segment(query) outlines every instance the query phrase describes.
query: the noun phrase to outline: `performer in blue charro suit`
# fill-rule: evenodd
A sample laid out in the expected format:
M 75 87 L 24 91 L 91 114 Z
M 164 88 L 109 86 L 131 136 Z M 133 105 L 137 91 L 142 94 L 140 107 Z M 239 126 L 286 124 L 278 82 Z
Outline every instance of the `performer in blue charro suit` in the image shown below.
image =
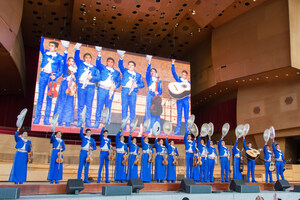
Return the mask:
M 225 146 L 225 142 L 222 137 L 219 141 L 218 144 L 218 148 L 220 160 L 221 170 L 221 182 L 230 182 L 229 181 L 229 170 L 230 162 L 229 164 L 230 153 L 229 148 Z M 224 180 L 224 172 L 225 174 L 225 181 Z
M 141 178 L 143 182 L 148 183 L 152 182 L 151 181 L 151 167 L 152 165 L 151 158 L 154 152 L 151 145 L 147 142 L 149 141 L 148 137 L 144 137 L 144 135 L 143 135 L 141 140 L 141 144 L 143 152 L 141 160 L 141 164 L 140 177 Z
M 156 155 L 155 160 L 155 179 L 157 180 L 158 184 L 159 182 L 164 183 L 164 181 L 166 178 L 166 165 L 163 164 L 164 157 L 167 156 L 167 150 L 165 146 L 163 145 L 163 141 L 161 138 L 158 142 L 158 137 L 156 137 L 155 142 Z
M 277 180 L 280 180 L 279 174 L 281 176 L 282 180 L 286 180 L 285 179 L 283 174 L 284 164 L 286 164 L 286 162 L 284 158 L 283 152 L 280 149 L 280 148 L 279 144 L 276 144 L 276 146 L 273 138 L 272 146 L 275 157 L 276 172 Z
M 204 142 L 204 140 L 203 138 L 202 140 L 200 135 L 197 140 L 197 147 L 200 153 L 200 154 L 202 165 L 200 165 L 200 181 L 203 182 L 208 182 L 207 171 L 208 173 L 207 153 L 208 155 L 207 147 Z
M 57 160 L 60 161 L 59 154 L 61 154 L 61 160 L 62 158 L 62 152 L 65 151 L 65 145 L 64 140 L 61 139 L 62 134 L 59 130 L 56 134 L 53 133 L 50 138 L 50 140 L 52 144 L 52 150 L 49 169 L 47 180 L 48 180 L 52 181 L 49 183 L 53 184 L 55 180 L 56 185 L 57 184 L 60 182 L 57 180 L 62 180 L 63 174 L 63 163 L 57 162 Z
M 120 57 L 119 62 L 119 68 L 123 76 L 121 82 L 122 88 L 121 92 L 122 108 L 122 112 L 121 117 L 123 121 L 126 117 L 128 112 L 128 108 L 129 108 L 130 114 L 130 124 L 136 115 L 136 105 L 138 90 L 144 87 L 144 82 L 143 82 L 141 74 L 135 71 L 136 65 L 137 64 L 133 61 L 129 61 L 128 64 L 128 68 L 125 68 L 123 64 L 123 56 Z
M 136 143 L 136 138 L 132 138 L 131 134 L 128 138 L 129 154 L 128 163 L 128 167 L 127 180 L 131 179 L 135 179 L 138 178 L 138 166 L 135 162 L 137 158 L 138 155 L 139 157 L 139 147 Z
M 107 124 L 109 124 L 110 123 L 112 102 L 114 97 L 114 90 L 119 88 L 121 79 L 120 78 L 120 72 L 114 69 L 113 67 L 115 62 L 113 58 L 109 57 L 106 61 L 106 66 L 102 64 L 101 63 L 101 51 L 98 49 L 98 56 L 96 62 L 96 66 L 99 71 L 100 71 L 100 81 L 98 82 L 97 93 L 97 106 L 95 123 L 94 127 L 99 127 L 102 111 L 104 106 L 109 109 L 109 114 Z M 97 46 L 96 49 L 98 48 Z
M 111 148 L 111 139 L 106 136 L 108 136 L 108 132 L 109 131 L 105 130 L 104 124 L 101 124 L 102 129 L 100 135 L 99 139 L 100 141 L 100 164 L 99 168 L 98 175 L 97 183 L 100 183 L 101 179 L 101 175 L 104 162 L 105 162 L 105 175 L 106 183 L 110 183 L 109 178 L 109 155 Z
M 213 146 L 213 141 L 211 140 L 211 136 L 209 136 L 209 139 L 207 143 L 207 149 L 208 153 L 207 158 L 207 178 L 210 182 L 214 182 L 214 178 L 213 176 L 214 172 L 215 162 L 218 156 L 217 155 L 216 149 Z
M 73 95 L 72 92 L 66 93 L 69 87 L 69 84 L 76 84 L 77 68 L 75 64 L 74 58 L 72 57 L 67 58 L 69 52 L 65 52 L 64 55 L 64 60 L 63 75 L 63 79 L 60 86 L 59 95 L 57 99 L 56 104 L 54 111 L 54 116 L 57 112 L 59 114 L 58 123 L 59 126 L 62 126 L 64 122 L 66 126 L 70 126 L 71 125 L 69 124 L 74 122 L 74 95 L 76 88 L 73 89 L 75 89 Z
M 156 121 L 158 121 L 160 124 L 160 114 L 159 116 L 155 116 L 151 114 L 151 110 L 152 100 L 153 97 L 158 95 L 162 95 L 162 84 L 157 75 L 157 69 L 153 68 L 151 68 L 151 59 L 149 59 L 149 60 L 146 73 L 146 80 L 148 87 L 148 89 L 146 99 L 146 105 L 145 116 L 144 120 L 146 120 L 150 118 L 150 124 L 149 129 L 151 129 Z
M 28 157 L 28 153 L 31 152 L 31 141 L 27 140 L 28 134 L 26 131 L 21 134 L 23 135 L 19 136 L 19 128 L 15 133 L 14 137 L 16 142 L 16 146 L 15 147 L 17 150 L 14 159 L 11 171 L 8 182 L 13 182 L 16 184 L 21 184 L 26 181 L 27 177 L 27 169 Z
M 63 56 L 57 53 L 58 43 L 59 42 L 51 41 L 49 43 L 49 50 L 45 49 L 44 48 L 44 37 L 42 37 L 41 40 L 40 47 L 40 51 L 42 55 L 42 61 L 40 66 L 42 69 L 40 73 L 38 85 L 38 97 L 36 107 L 35 120 L 34 118 L 33 124 L 39 124 L 41 117 L 41 113 L 45 92 L 45 90 L 47 86 L 50 81 L 56 81 L 62 74 L 63 61 Z M 50 125 L 49 119 L 51 112 L 52 102 L 52 98 L 47 95 L 46 100 L 46 106 L 44 120 L 44 125 Z M 50 89 L 48 88 L 47 92 Z
M 186 132 L 188 127 L 189 109 L 189 96 L 186 97 L 182 99 L 178 100 L 177 101 L 177 125 L 174 134 L 178 134 L 180 133 L 182 114 L 182 109 L 184 109 L 185 128 L 185 130 Z M 175 64 L 175 60 L 173 58 L 172 63 L 171 69 L 174 79 L 178 82 L 186 82 L 190 84 L 191 83 L 187 80 L 188 74 L 189 73 L 185 70 L 182 71 L 182 77 L 180 77 L 176 74 L 175 67 L 174 62 Z
M 76 79 L 78 83 L 78 104 L 77 119 L 78 117 L 77 127 L 80 127 L 82 124 L 82 119 L 81 114 L 83 110 L 84 106 L 86 106 L 86 127 L 91 127 L 91 123 L 92 105 L 94 97 L 95 89 L 95 82 L 99 81 L 100 79 L 100 73 L 98 69 L 93 65 L 91 64 L 92 58 L 91 54 L 87 53 L 83 55 L 83 60 L 80 59 L 80 48 L 81 44 L 77 43 L 74 48 L 75 50 L 75 62 L 78 68 L 77 72 L 77 76 Z
M 186 131 L 186 132 L 184 136 L 184 140 L 186 155 L 186 178 L 188 179 L 193 178 L 193 160 L 194 152 L 196 152 L 195 145 L 195 141 L 191 141 L 192 137 L 190 133 L 190 131 Z
M 169 145 L 168 135 L 166 138 L 166 144 L 168 157 L 167 174 L 167 182 L 170 182 L 170 180 L 173 184 L 176 180 L 176 166 L 173 162 L 175 158 L 177 161 L 177 158 L 179 155 L 177 148 L 177 147 L 174 146 L 174 140 L 171 140 Z
M 193 159 L 193 172 L 192 174 L 193 180 L 197 183 L 199 183 L 201 179 L 200 178 L 200 169 L 201 165 L 199 165 L 199 158 L 201 161 L 201 158 L 199 150 L 196 146 L 195 148 L 195 151 L 193 157 L 194 161 Z M 194 164 L 194 162 L 195 162 L 197 163 Z
M 242 162 L 241 151 L 237 148 L 238 142 L 238 137 L 232 149 L 233 159 L 233 179 L 242 179 L 242 174 L 240 170 L 240 163 Z
M 269 170 L 270 164 L 273 158 L 273 154 L 271 150 L 270 152 L 270 148 L 268 144 L 267 146 L 267 142 L 266 142 L 263 149 L 264 154 L 264 158 L 265 162 L 264 161 L 265 167 L 265 172 L 266 182 L 267 184 L 269 179 L 270 181 L 270 183 L 274 183 L 273 179 L 272 178 L 272 171 Z
M 250 172 L 252 176 L 252 182 L 257 183 L 257 181 L 255 179 L 255 173 L 254 175 L 255 169 L 255 160 L 250 160 L 252 159 L 247 158 L 247 182 L 250 182 Z M 245 136 L 243 136 L 243 144 L 245 151 L 253 149 L 252 148 L 252 143 L 248 142 L 248 146 L 246 145 L 245 140 Z
M 88 158 L 92 151 L 96 150 L 96 145 L 95 141 L 92 137 L 91 139 L 91 131 L 90 129 L 86 129 L 86 134 L 84 137 L 83 131 L 83 127 L 81 127 L 80 132 L 80 137 L 82 142 L 80 154 L 79 159 L 79 165 L 78 170 L 77 179 L 81 179 L 81 176 L 83 167 L 84 165 L 84 182 L 86 183 L 90 183 L 90 181 L 88 181 L 88 177 L 89 169 L 90 162 L 87 162 L 87 158 Z
M 125 160 L 124 159 L 123 157 L 127 154 L 128 154 L 127 144 L 124 141 L 124 136 L 122 135 L 120 130 L 117 135 L 115 140 L 116 142 L 116 150 L 117 154 L 116 155 L 115 168 L 115 172 L 114 177 L 117 184 L 120 180 L 123 184 L 127 179 L 127 165 L 121 161 Z

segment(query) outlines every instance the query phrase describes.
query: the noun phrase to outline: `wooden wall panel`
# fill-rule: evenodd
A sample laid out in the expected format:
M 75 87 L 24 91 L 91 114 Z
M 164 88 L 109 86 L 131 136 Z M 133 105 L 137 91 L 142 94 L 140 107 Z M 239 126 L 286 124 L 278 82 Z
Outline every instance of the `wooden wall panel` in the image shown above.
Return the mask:
M 298 0 L 290 0 L 288 1 L 289 7 L 289 18 L 290 32 L 290 36 L 291 56 L 291 62 L 292 67 L 294 67 L 300 69 L 300 59 L 299 55 L 300 47 L 300 17 L 299 13 L 300 7 L 300 1 Z

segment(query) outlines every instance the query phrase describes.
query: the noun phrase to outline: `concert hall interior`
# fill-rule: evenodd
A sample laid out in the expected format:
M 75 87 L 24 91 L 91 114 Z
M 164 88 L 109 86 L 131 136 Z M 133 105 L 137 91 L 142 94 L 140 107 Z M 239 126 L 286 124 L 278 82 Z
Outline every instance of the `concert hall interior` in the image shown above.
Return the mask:
M 224 140 L 230 152 L 236 141 L 236 126 L 249 123 L 250 129 L 245 141 L 251 142 L 254 149 L 261 149 L 265 146 L 264 131 L 272 126 L 276 129 L 275 143 L 279 144 L 287 163 L 284 177 L 289 181 L 300 181 L 300 13 L 300 0 L 294 0 L 23 0 L 17 1 L 0 1 L 0 138 L 0 182 L 8 180 L 16 151 L 14 136 L 16 129 L 16 118 L 23 108 L 27 108 L 28 112 L 23 124 L 22 131 L 27 130 L 34 154 L 34 158 L 27 175 L 27 181 L 46 181 L 52 149 L 50 142 L 52 131 L 30 131 L 32 124 L 32 115 L 35 111 L 34 100 L 37 78 L 39 52 L 41 37 L 53 38 L 57 41 L 66 40 L 74 43 L 81 43 L 91 46 L 100 46 L 104 49 L 122 50 L 140 55 L 151 55 L 155 58 L 161 58 L 169 61 L 170 82 L 175 81 L 171 74 L 171 59 L 190 64 L 189 79 L 191 83 L 190 102 L 190 114 L 195 114 L 195 122 L 200 130 L 202 124 L 212 122 L 214 126 L 214 133 L 211 137 L 216 149 L 218 142 L 222 136 L 222 127 L 224 123 L 230 123 L 230 129 Z M 81 140 L 78 127 L 74 133 L 64 133 L 62 138 L 65 142 L 63 181 L 77 177 Z M 186 151 L 183 137 L 175 137 L 175 145 L 179 151 L 177 177 L 185 178 L 186 158 Z M 99 135 L 101 129 L 91 129 L 98 149 L 93 152 L 93 162 L 90 168 L 90 175 L 96 182 L 98 174 L 100 148 Z M 264 153 L 260 152 L 260 159 L 256 159 L 255 181 L 265 182 Z M 214 172 L 215 180 L 220 182 L 221 167 L 218 160 Z M 114 178 L 112 162 L 110 162 L 110 181 Z M 148 91 L 144 72 L 141 77 L 145 83 L 144 94 Z M 116 146 L 115 135 L 109 135 L 113 146 Z M 239 150 L 243 149 L 242 137 L 238 143 Z M 154 146 L 155 139 L 153 135 L 148 142 Z M 232 179 L 232 159 L 228 178 Z M 141 137 L 137 137 L 137 144 L 141 146 Z M 247 174 L 246 160 L 243 175 Z M 128 140 L 129 130 L 125 138 L 125 144 Z M 165 141 L 165 134 L 159 136 Z M 176 112 L 176 104 L 174 100 L 174 112 Z M 275 181 L 277 173 L 272 173 Z M 268 143 L 272 147 L 271 138 Z M 176 117 L 171 123 L 176 123 Z

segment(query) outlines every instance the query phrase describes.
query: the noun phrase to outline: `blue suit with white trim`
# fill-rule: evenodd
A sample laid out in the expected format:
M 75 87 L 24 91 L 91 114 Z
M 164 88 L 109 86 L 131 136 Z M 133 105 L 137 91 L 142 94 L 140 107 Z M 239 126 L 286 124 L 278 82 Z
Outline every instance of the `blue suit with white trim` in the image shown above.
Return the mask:
M 42 37 L 41 40 L 40 47 L 40 51 L 42 55 L 42 61 L 40 67 L 43 69 L 40 73 L 38 87 L 38 97 L 36 107 L 35 119 L 33 123 L 34 124 L 39 124 L 41 116 L 41 112 L 45 93 L 45 90 L 48 84 L 52 79 L 50 79 L 51 71 L 55 77 L 56 78 L 52 81 L 56 81 L 62 74 L 63 64 L 64 61 L 62 56 L 56 52 L 50 52 L 49 50 L 45 49 L 44 48 L 44 37 Z M 44 120 L 44 124 L 46 125 L 50 125 L 49 120 L 49 119 L 51 112 L 52 102 L 52 98 L 47 95 L 46 100 L 46 106 Z M 50 89 L 48 88 L 47 92 Z
M 84 136 L 83 131 L 83 127 L 81 127 L 80 132 L 80 136 L 82 143 L 81 148 L 82 146 L 80 153 L 79 160 L 79 164 L 77 176 L 77 179 L 81 179 L 81 177 L 83 166 L 85 167 L 84 172 L 84 181 L 87 182 L 88 182 L 88 178 L 89 168 L 90 163 L 86 161 L 88 154 L 89 150 L 88 150 L 89 148 L 91 152 L 92 151 L 96 150 L 96 144 L 94 139 L 90 137 Z
M 116 151 L 117 151 L 116 155 L 115 168 L 115 172 L 114 177 L 117 183 L 120 181 L 123 183 L 127 180 L 127 165 L 125 165 L 122 163 L 124 154 L 128 154 L 128 150 L 127 145 L 126 143 L 120 140 L 121 132 L 120 130 L 116 136 L 116 140 L 115 138 L 116 144 Z
M 136 156 L 139 156 L 139 146 L 131 142 L 133 136 L 129 135 L 128 140 L 129 152 L 128 165 L 127 180 L 131 179 L 135 179 L 138 178 L 138 165 L 135 165 L 134 163 L 136 159 Z
M 190 131 L 186 131 L 185 135 L 184 136 L 184 140 L 186 155 L 186 179 L 193 178 L 193 160 L 194 152 L 196 152 L 195 145 L 195 141 L 189 140 L 187 140 L 187 137 L 190 133 Z
M 160 116 L 153 116 L 150 111 L 152 103 L 152 99 L 155 95 L 155 92 L 157 89 L 158 95 L 162 95 L 162 83 L 159 79 L 157 83 L 157 80 L 157 78 L 151 76 L 151 64 L 148 64 L 147 70 L 146 73 L 146 80 L 148 87 L 148 89 L 146 99 L 146 105 L 145 116 L 145 120 L 149 119 L 149 117 L 151 122 L 149 128 L 150 129 L 151 129 L 156 121 L 158 121 L 160 124 Z M 156 89 L 156 84 L 157 84 L 157 88 Z
M 118 65 L 121 72 L 123 76 L 121 82 L 122 88 L 121 92 L 122 106 L 122 112 L 121 116 L 122 120 L 125 119 L 128 113 L 128 108 L 130 112 L 130 124 L 136 115 L 136 105 L 138 90 L 144 87 L 144 82 L 143 82 L 141 74 L 134 71 L 130 72 L 127 68 L 124 67 L 122 59 L 119 59 L 119 63 Z M 130 89 L 127 85 L 129 81 L 134 81 L 135 79 L 138 88 L 134 88 L 130 95 L 129 96 Z
M 214 174 L 215 160 L 218 156 L 215 148 L 212 146 L 210 144 L 211 139 L 209 139 L 207 143 L 207 149 L 208 153 L 207 158 L 207 180 L 211 181 L 209 182 L 214 182 L 213 175 Z
M 106 66 L 101 63 L 101 56 L 97 56 L 96 65 L 97 68 L 100 72 L 100 81 L 98 82 L 97 91 L 97 106 L 95 123 L 95 127 L 98 127 L 100 123 L 103 106 L 105 106 L 105 108 L 109 108 L 109 114 L 107 124 L 110 124 L 112 102 L 114 97 L 113 93 L 110 99 L 110 86 L 111 88 L 113 83 L 114 84 L 116 88 L 114 89 L 118 89 L 120 87 L 120 83 L 121 79 L 120 76 L 120 72 L 111 67 Z
M 180 132 L 182 117 L 182 109 L 184 109 L 185 128 L 185 130 L 186 132 L 188 127 L 189 109 L 189 96 L 186 97 L 180 100 L 177 100 L 177 124 L 176 129 L 174 134 L 179 134 Z M 175 65 L 173 64 L 172 63 L 171 70 L 174 78 L 177 82 L 181 82 L 186 81 L 181 77 L 179 77 L 176 73 L 175 69 Z M 190 83 L 188 80 L 187 82 L 190 84 Z
M 264 153 L 264 157 L 265 171 L 266 183 L 268 183 L 268 179 L 270 178 L 270 183 L 273 182 L 272 175 L 272 171 L 269 170 L 270 164 L 272 160 L 273 156 L 271 155 L 273 155 L 272 151 L 268 151 L 267 149 L 267 145 L 264 145 L 263 151 Z
M 177 149 L 178 148 L 169 144 L 168 137 L 166 137 L 166 145 L 168 157 L 167 174 L 167 178 L 166 178 L 168 182 L 170 181 L 175 182 L 176 180 L 176 165 L 173 164 L 174 158 L 174 156 L 179 156 L 179 154 Z
M 157 180 L 157 182 L 164 182 L 164 181 L 166 178 L 166 165 L 165 165 L 162 163 L 164 159 L 164 155 L 166 155 L 167 151 L 166 147 L 162 145 L 158 144 L 157 140 L 159 140 L 156 137 L 155 142 L 156 155 L 155 160 L 155 178 L 153 178 Z
M 93 65 L 87 63 L 80 59 L 80 50 L 76 50 L 75 53 L 74 59 L 77 66 L 78 67 L 76 81 L 77 79 L 78 85 L 78 91 L 77 89 L 78 95 L 78 104 L 77 119 L 78 117 L 77 127 L 81 126 L 82 124 L 82 118 L 81 114 L 83 110 L 84 106 L 86 106 L 86 127 L 91 127 L 91 122 L 92 106 L 94 97 L 95 89 L 95 82 L 99 81 L 100 79 L 100 73 L 98 69 Z M 80 79 L 82 75 L 85 71 L 89 71 L 91 76 L 92 76 L 92 79 L 88 81 L 86 88 L 82 88 L 84 82 Z
M 140 180 L 141 178 L 143 182 L 150 183 L 151 181 L 151 169 L 152 163 L 147 161 L 149 160 L 149 156 L 154 153 L 152 146 L 148 143 L 144 142 L 144 135 L 143 135 L 141 140 L 141 144 L 143 152 L 141 160 L 141 165 L 140 176 Z
M 242 173 L 240 171 L 241 154 L 241 151 L 237 148 L 238 142 L 238 141 L 237 139 L 232 149 L 233 159 L 233 179 L 242 179 Z
M 201 158 L 202 165 L 200 165 L 200 181 L 203 182 L 208 182 L 208 176 L 207 178 L 208 170 L 207 155 L 208 151 L 207 150 L 207 146 L 205 145 L 203 145 L 199 142 L 201 141 L 201 137 L 199 136 L 197 140 L 197 147 L 199 151 Z
M 100 164 L 98 173 L 98 177 L 97 182 L 100 183 L 101 179 L 101 175 L 104 162 L 105 162 L 105 174 L 106 182 L 109 182 L 109 151 L 111 147 L 111 139 L 106 137 L 103 137 L 103 132 L 104 134 L 105 127 L 103 127 L 100 134 L 99 138 L 100 142 Z
M 250 182 L 250 172 L 252 176 L 252 182 L 256 182 L 255 177 L 255 160 L 250 160 L 252 159 L 247 158 L 247 181 Z M 250 148 L 246 145 L 245 140 L 244 138 L 243 140 L 243 144 L 245 151 L 250 150 L 253 148 Z
M 276 172 L 277 180 L 280 180 L 279 173 L 283 181 L 284 180 L 285 180 L 283 173 L 284 165 L 286 162 L 284 158 L 283 152 L 280 150 L 276 149 L 274 142 L 273 141 L 272 146 L 275 157 Z
M 221 182 L 230 182 L 229 181 L 229 168 L 230 160 L 229 162 L 230 153 L 229 149 L 225 146 L 222 146 L 221 142 L 222 144 L 223 139 L 220 139 L 218 143 L 218 147 L 220 160 L 221 168 Z M 224 180 L 224 171 L 225 173 L 225 181 Z

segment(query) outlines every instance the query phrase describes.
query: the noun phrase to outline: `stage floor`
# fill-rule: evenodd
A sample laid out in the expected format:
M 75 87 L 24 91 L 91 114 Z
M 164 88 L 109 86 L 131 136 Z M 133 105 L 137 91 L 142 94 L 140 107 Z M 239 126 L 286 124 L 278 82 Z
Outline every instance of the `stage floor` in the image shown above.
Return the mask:
M 275 191 L 261 191 L 261 193 L 248 193 L 226 192 L 222 192 L 207 194 L 194 194 L 180 193 L 172 191 L 167 192 L 141 192 L 138 194 L 133 194 L 129 196 L 103 196 L 100 194 L 89 194 L 69 195 L 63 194 L 65 195 L 29 195 L 21 196 L 20 199 L 29 199 L 50 200 L 48 199 L 56 200 L 54 199 L 61 200 L 78 200 L 76 199 L 85 200 L 97 200 L 101 199 L 118 200 L 162 200 L 160 199 L 167 200 L 181 200 L 185 197 L 187 197 L 187 200 L 198 200 L 202 199 L 213 200 L 254 200 L 258 195 L 262 196 L 265 200 L 269 200 L 273 199 L 273 195 L 275 194 Z M 300 197 L 300 193 L 290 192 L 289 191 L 283 192 L 276 191 L 278 197 L 284 200 L 299 200 Z

